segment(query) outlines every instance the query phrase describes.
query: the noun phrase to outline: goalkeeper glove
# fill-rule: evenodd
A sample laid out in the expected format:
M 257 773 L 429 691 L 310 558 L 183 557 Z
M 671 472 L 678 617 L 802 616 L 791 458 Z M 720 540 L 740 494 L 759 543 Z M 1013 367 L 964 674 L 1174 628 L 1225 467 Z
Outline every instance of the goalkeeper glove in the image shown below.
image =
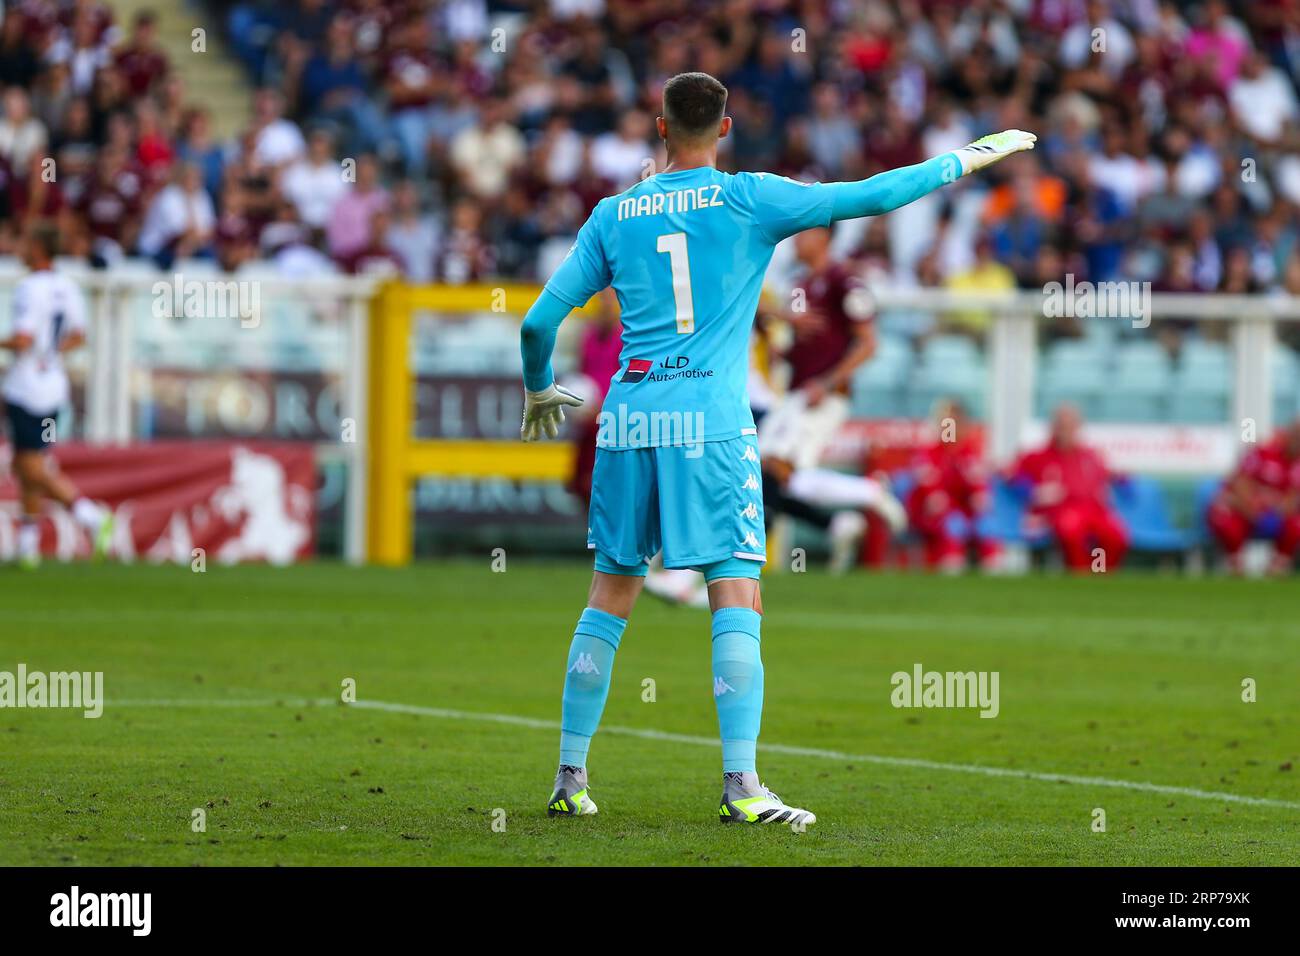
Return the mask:
M 1014 153 L 1025 150 L 1033 150 L 1037 135 L 1025 131 L 1012 129 L 982 137 L 970 144 L 955 151 L 961 163 L 963 176 L 982 169 L 999 161 Z
M 551 438 L 557 438 L 560 424 L 564 421 L 563 406 L 579 407 L 584 403 L 583 399 L 564 388 L 553 383 L 545 389 L 536 392 L 525 389 L 525 399 L 523 419 L 520 432 L 522 441 L 529 442 L 537 440 L 540 436 L 540 430 L 544 429 L 547 436 Z

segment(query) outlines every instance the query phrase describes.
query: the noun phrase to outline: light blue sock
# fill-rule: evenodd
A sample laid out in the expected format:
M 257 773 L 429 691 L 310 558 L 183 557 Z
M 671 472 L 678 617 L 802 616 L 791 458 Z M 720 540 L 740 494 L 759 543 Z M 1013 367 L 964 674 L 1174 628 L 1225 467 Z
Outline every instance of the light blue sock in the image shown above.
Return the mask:
M 569 654 L 563 694 L 560 753 L 560 764 L 585 768 L 590 741 L 598 726 L 608 694 L 613 661 L 627 622 L 623 618 L 589 607 L 584 610 L 576 627 Z
M 764 674 L 760 651 L 760 634 L 761 616 L 751 608 L 719 608 L 712 616 L 712 663 L 715 699 L 722 741 L 723 772 L 756 772 L 756 743 L 760 730 L 764 685 Z

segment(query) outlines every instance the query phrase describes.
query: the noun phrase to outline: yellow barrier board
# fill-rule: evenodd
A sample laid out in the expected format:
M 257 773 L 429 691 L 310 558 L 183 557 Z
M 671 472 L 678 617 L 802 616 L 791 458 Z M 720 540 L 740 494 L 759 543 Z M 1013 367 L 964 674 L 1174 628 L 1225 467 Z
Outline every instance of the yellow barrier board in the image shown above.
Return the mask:
M 414 286 L 389 282 L 372 301 L 369 349 L 370 365 L 368 471 L 369 488 L 367 558 L 372 564 L 401 565 L 411 561 L 413 538 L 412 483 L 421 476 L 528 479 L 533 480 L 567 480 L 571 472 L 573 450 L 567 443 L 526 444 L 508 441 L 414 440 L 414 383 L 410 355 L 414 312 L 427 311 L 450 315 L 490 312 L 522 315 L 540 293 L 540 287 L 524 285 Z M 585 314 L 591 305 L 575 311 Z

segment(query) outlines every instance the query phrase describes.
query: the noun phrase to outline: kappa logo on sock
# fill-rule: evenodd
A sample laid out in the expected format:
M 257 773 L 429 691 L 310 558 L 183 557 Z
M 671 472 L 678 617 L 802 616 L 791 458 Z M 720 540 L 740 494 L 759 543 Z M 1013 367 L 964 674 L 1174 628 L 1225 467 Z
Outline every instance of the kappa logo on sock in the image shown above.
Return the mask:
M 714 698 L 722 696 L 728 692 L 736 693 L 735 688 L 730 685 L 720 676 L 715 676 L 714 683 Z
M 577 659 L 569 669 L 567 673 L 592 674 L 601 674 L 594 662 L 590 653 L 580 653 Z

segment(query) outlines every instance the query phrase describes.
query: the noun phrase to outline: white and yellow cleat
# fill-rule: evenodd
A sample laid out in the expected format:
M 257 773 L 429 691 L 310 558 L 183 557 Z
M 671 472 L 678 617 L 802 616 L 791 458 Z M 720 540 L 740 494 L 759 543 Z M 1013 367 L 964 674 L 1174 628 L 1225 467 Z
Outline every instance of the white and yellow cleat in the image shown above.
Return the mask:
M 787 805 L 774 793 L 760 783 L 755 773 L 724 772 L 724 790 L 718 811 L 720 823 L 785 823 L 799 829 L 816 822 L 816 815 L 809 811 Z
M 563 765 L 558 769 L 554 790 L 548 802 L 547 809 L 547 816 L 574 816 L 595 814 L 599 811 L 589 793 L 585 768 Z

